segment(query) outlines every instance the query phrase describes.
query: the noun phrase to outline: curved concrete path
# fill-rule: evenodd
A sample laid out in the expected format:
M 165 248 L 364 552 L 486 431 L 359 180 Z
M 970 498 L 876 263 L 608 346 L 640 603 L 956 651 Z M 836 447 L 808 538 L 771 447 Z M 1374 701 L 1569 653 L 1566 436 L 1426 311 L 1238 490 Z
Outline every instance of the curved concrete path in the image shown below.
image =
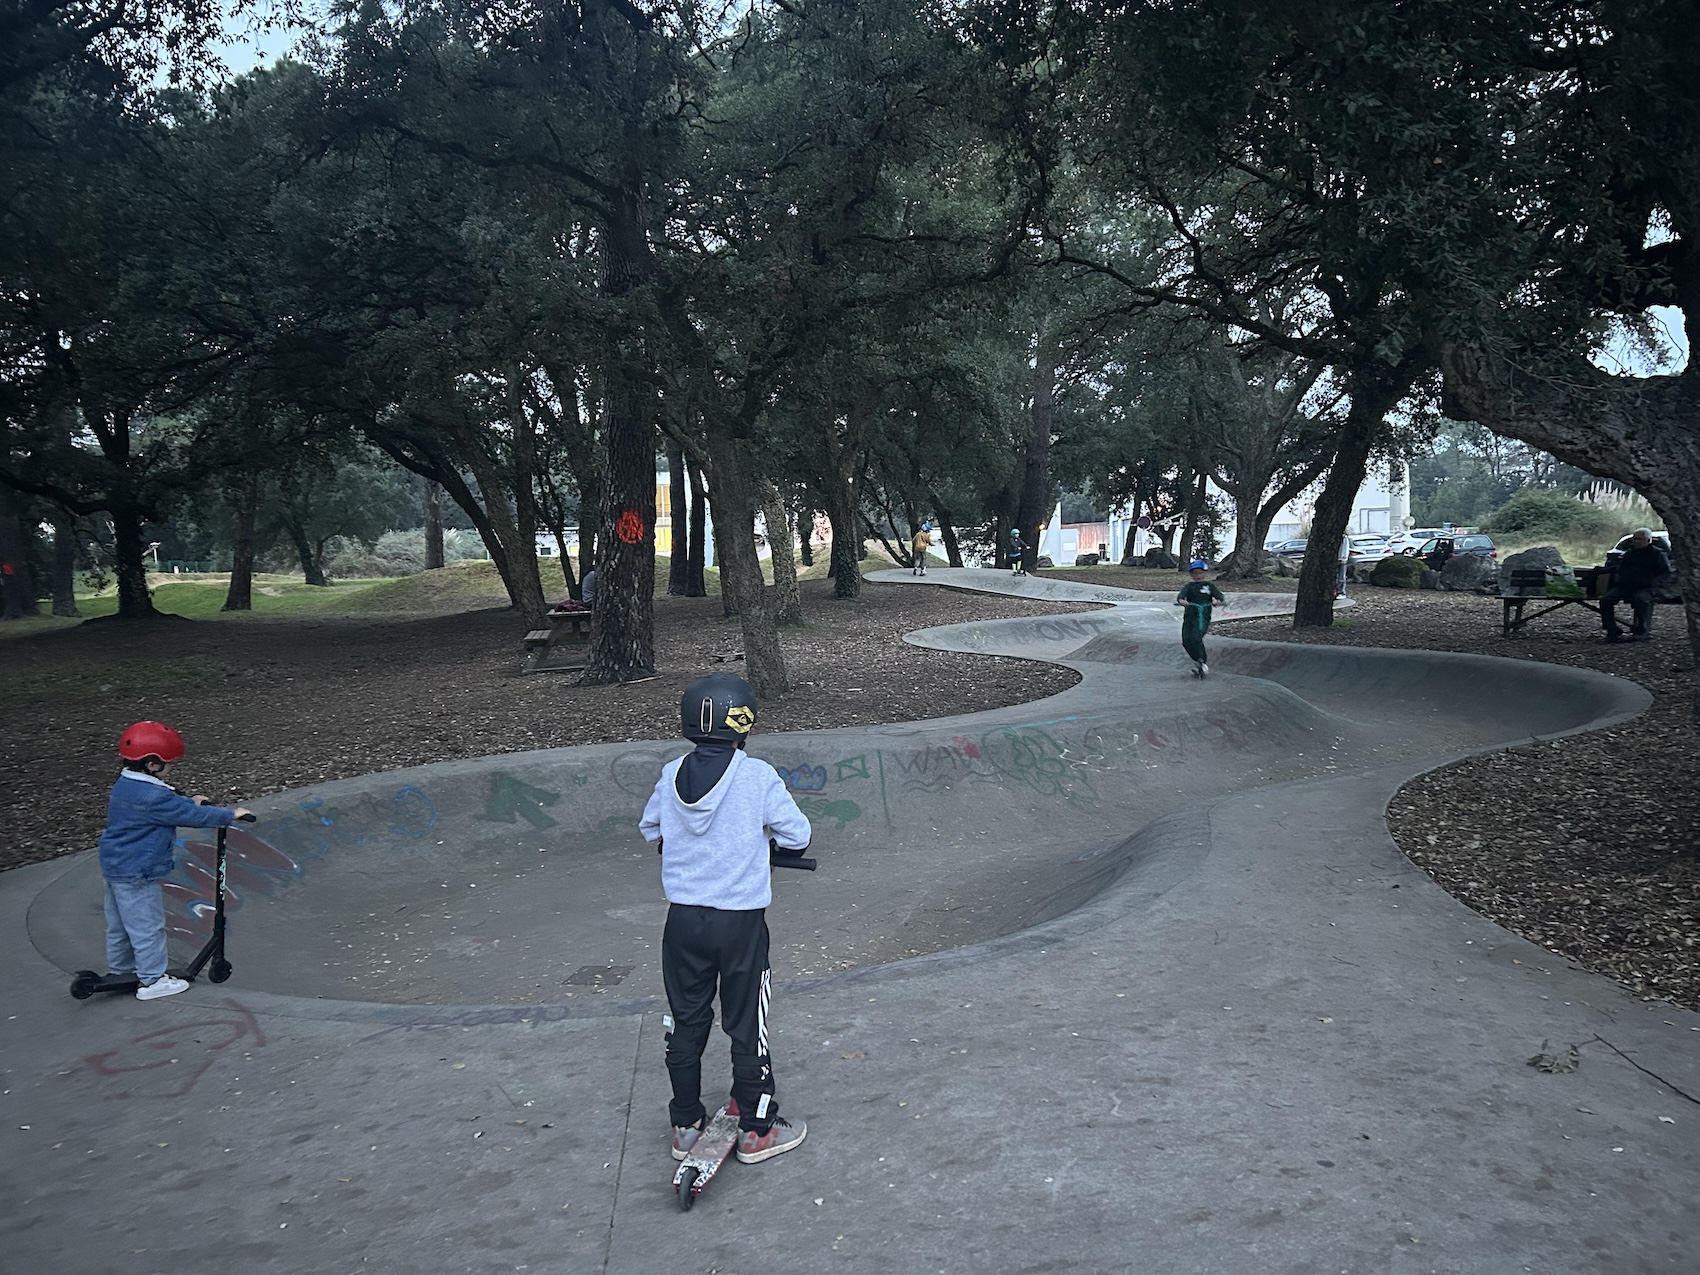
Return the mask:
M 910 635 L 919 644 L 1052 660 L 1079 670 L 1081 684 L 1045 701 L 959 719 L 757 738 L 814 816 L 822 871 L 777 881 L 775 1055 L 787 1111 L 811 1120 L 807 1145 L 762 1167 L 730 1166 L 688 1217 L 672 1205 L 654 952 L 661 917 L 655 860 L 634 833 L 637 811 L 672 743 L 555 750 L 388 773 L 272 797 L 234 864 L 233 980 L 160 1003 L 69 999 L 65 971 L 97 960 L 100 928 L 92 855 L 0 875 L 6 972 L 3 1272 L 448 1271 L 1690 1271 L 1700 1246 L 1700 1016 L 1633 999 L 1463 909 L 1397 853 L 1381 819 L 1386 799 L 1407 777 L 1468 752 L 1600 726 L 1643 710 L 1648 697 L 1630 682 L 1526 661 L 1236 641 L 1216 630 L 1209 682 L 1188 677 L 1170 597 L 979 570 L 875 579 L 1112 604 L 1098 612 L 952 626 Z M 191 845 L 173 895 L 184 950 L 199 932 L 206 879 Z M 1577 1070 L 1549 1075 L 1525 1064 L 1542 1047 L 1580 1046 Z M 1279 614 L 1289 597 L 1236 594 L 1239 613 Z

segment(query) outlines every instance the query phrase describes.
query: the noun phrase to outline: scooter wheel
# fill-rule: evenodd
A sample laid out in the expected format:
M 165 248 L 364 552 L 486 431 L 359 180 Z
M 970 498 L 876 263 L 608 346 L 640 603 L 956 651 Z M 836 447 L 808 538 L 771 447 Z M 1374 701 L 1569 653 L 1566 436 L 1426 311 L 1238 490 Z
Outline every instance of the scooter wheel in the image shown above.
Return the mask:
M 70 994 L 75 998 L 81 1000 L 91 998 L 98 986 L 98 976 L 92 971 L 83 970 L 77 972 L 70 986 Z
M 677 1188 L 679 1204 L 682 1211 L 690 1211 L 695 1202 L 696 1194 L 694 1187 L 699 1174 L 695 1169 L 687 1169 L 682 1176 Z
M 232 972 L 232 966 L 228 961 L 222 958 L 217 958 L 211 962 L 208 974 L 209 980 L 214 983 L 221 983 L 227 980 Z

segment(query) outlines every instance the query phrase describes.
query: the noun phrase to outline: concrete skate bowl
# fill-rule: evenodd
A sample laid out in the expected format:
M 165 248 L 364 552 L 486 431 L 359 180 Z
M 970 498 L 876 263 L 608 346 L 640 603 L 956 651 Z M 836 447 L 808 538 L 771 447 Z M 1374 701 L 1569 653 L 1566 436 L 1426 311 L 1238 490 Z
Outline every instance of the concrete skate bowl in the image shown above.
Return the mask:
M 751 751 L 776 765 L 814 824 L 819 873 L 775 873 L 774 969 L 783 978 L 805 981 L 1002 942 L 1065 916 L 1083 924 L 1106 907 L 1125 909 L 1182 881 L 1208 849 L 1208 804 L 1227 792 L 1567 730 L 1640 708 L 1615 679 L 1527 662 L 1222 641 L 1219 677 L 1195 683 L 1161 642 L 1148 641 L 1117 611 L 1112 625 L 1044 639 L 1047 654 L 1081 670 L 1083 682 L 1057 697 L 993 713 L 876 728 L 758 736 Z M 656 856 L 634 826 L 662 764 L 684 746 L 658 743 L 548 750 L 425 767 L 315 786 L 256 802 L 262 822 L 230 834 L 230 987 L 323 1002 L 385 1006 L 546 1006 L 563 1016 L 617 1012 L 661 991 L 657 958 L 664 915 Z M 86 855 L 47 886 L 32 904 L 28 930 L 37 949 L 65 971 L 98 963 L 101 926 L 98 866 Z M 190 954 L 210 929 L 211 838 L 194 833 L 167 890 L 175 956 Z M 929 643 L 993 641 L 1018 650 L 999 623 L 929 631 Z M 1060 658 L 1053 646 L 1073 638 L 1075 651 Z

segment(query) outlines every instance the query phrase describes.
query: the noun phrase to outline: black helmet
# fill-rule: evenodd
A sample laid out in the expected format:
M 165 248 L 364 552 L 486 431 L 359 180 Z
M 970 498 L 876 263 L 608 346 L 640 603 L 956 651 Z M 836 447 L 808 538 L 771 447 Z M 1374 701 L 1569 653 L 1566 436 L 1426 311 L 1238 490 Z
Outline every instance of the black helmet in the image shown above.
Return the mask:
M 694 742 L 712 741 L 736 744 L 746 737 L 756 721 L 756 696 L 751 686 L 742 678 L 730 673 L 713 673 L 698 679 L 688 686 L 682 697 L 680 707 L 683 736 Z

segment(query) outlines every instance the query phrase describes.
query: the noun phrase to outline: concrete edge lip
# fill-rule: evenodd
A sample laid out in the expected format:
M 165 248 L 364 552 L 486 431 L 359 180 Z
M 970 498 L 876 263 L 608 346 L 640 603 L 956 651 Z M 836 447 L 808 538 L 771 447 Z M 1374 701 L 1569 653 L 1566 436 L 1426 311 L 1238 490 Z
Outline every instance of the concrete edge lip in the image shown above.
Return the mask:
M 1208 851 L 1208 839 L 1180 828 L 1173 814 L 1165 814 L 1140 827 L 1110 855 L 1120 865 L 1103 887 L 1077 906 L 1039 924 L 988 940 L 912 957 L 825 974 L 781 980 L 780 988 L 793 994 L 915 976 L 1047 946 L 1135 911 L 1188 877 Z M 446 1004 L 370 1001 L 294 996 L 243 987 L 240 992 L 258 1010 L 287 1017 L 365 1023 L 394 1028 L 540 1023 L 630 1016 L 650 1012 L 664 1004 L 660 996 L 530 1004 Z M 1555 739 L 1595 730 L 1640 714 L 1653 697 L 1638 684 L 1602 673 L 1542 663 L 1541 667 L 1605 692 L 1607 707 L 1588 721 L 1557 732 L 1515 735 L 1484 746 L 1404 764 L 1387 797 L 1415 776 L 1464 759 L 1532 741 Z M 1105 665 L 1068 658 L 1096 638 L 1089 637 L 1068 651 L 1018 656 L 1070 667 L 1083 675 L 1082 684 L 1044 699 L 976 714 L 847 730 L 859 735 L 906 735 L 965 723 L 1020 723 L 1037 707 L 1079 694 L 1087 679 L 1111 674 Z M 1237 646 L 1287 648 L 1319 657 L 1336 651 L 1376 660 L 1401 659 L 1459 667 L 1483 667 L 1504 663 L 1498 656 L 1258 641 L 1225 637 L 1220 640 Z M 636 741 L 499 754 L 504 761 L 585 755 L 589 751 L 647 751 L 672 756 L 684 750 L 680 741 Z M 920 631 L 935 640 L 917 644 L 971 653 L 1019 655 L 1016 651 L 991 652 L 977 646 L 948 644 L 944 639 L 957 633 L 1059 618 L 1038 616 L 964 623 Z M 1084 600 L 1108 603 L 1111 613 L 1147 612 L 1162 595 L 1076 585 L 1099 596 Z M 267 811 L 303 793 L 363 792 L 374 776 L 364 775 L 277 794 L 249 804 Z M 479 757 L 377 773 L 389 779 L 481 771 L 492 759 Z M 973 588 L 980 584 L 886 572 L 868 577 L 878 582 Z M 25 915 L 48 884 L 85 861 L 92 851 L 55 861 L 62 866 L 33 891 Z M 772 741 L 841 733 L 841 728 L 829 731 L 789 732 L 767 736 Z M 60 968 L 32 943 L 31 950 L 51 968 Z M 1015 594 L 1021 590 L 995 587 L 984 591 Z M 1106 591 L 1125 595 L 1125 601 L 1109 601 Z M 989 583 L 1007 578 L 988 571 Z M 1075 585 L 1068 581 L 1040 581 L 1052 585 Z M 1291 783 L 1316 783 L 1318 776 Z

